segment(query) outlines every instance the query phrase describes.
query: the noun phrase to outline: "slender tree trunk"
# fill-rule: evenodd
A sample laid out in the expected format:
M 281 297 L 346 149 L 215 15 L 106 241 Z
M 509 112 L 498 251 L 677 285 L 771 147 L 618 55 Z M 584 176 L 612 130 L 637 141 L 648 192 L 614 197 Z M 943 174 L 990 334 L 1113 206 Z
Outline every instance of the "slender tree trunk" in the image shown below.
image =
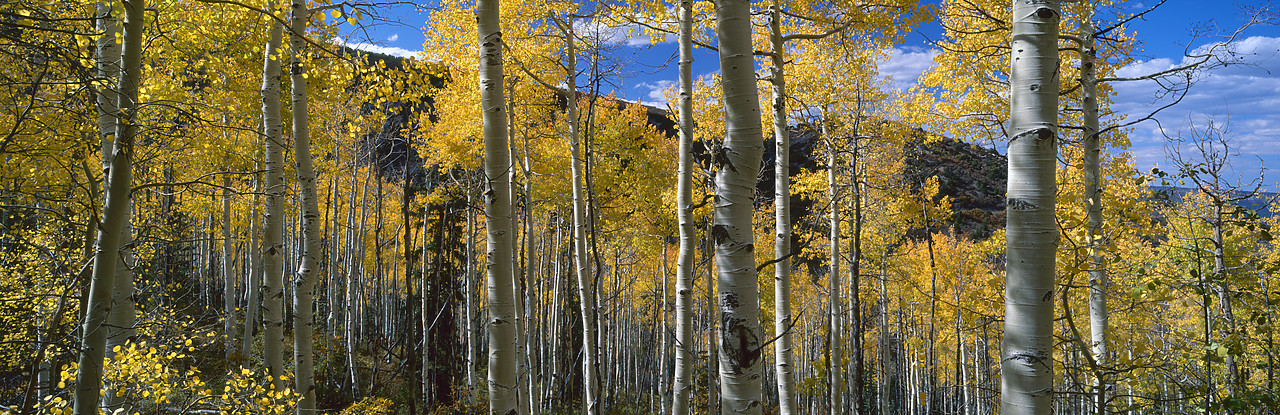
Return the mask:
M 283 293 L 284 227 L 284 199 L 285 185 L 283 165 L 284 161 L 280 96 L 281 92 L 281 75 L 279 50 L 283 35 L 283 25 L 273 21 L 268 42 L 265 47 L 262 91 L 264 130 L 266 150 L 266 206 L 262 258 L 264 277 L 262 292 L 265 311 L 264 316 L 263 360 L 275 391 L 283 391 L 285 387 L 283 355 Z M 276 8 L 273 1 L 270 9 Z
M 473 303 L 474 293 L 473 281 L 475 258 L 475 226 L 472 209 L 473 203 L 471 188 L 468 184 L 466 192 L 467 199 L 465 212 L 466 216 L 466 259 L 464 279 L 464 287 L 465 291 L 464 300 L 465 304 L 464 319 L 466 342 L 465 374 L 467 385 L 467 403 L 473 402 L 475 390 L 475 364 L 477 352 L 473 319 L 475 307 Z
M 355 359 L 358 337 L 364 322 L 364 295 L 360 284 L 364 284 L 363 271 L 365 236 L 366 204 L 368 192 L 367 180 L 358 188 L 357 174 L 353 174 L 350 196 L 351 202 L 348 225 L 351 226 L 352 222 L 358 222 L 354 229 L 348 230 L 346 280 L 346 316 L 344 330 L 344 335 L 350 392 L 353 399 L 359 396 L 358 368 Z M 354 218 L 357 192 L 361 195 L 358 204 L 361 208 L 358 219 Z
M 851 249 L 849 261 L 850 267 L 849 295 L 850 301 L 850 320 L 851 332 L 850 351 L 851 405 L 854 413 L 861 415 L 867 413 L 863 400 L 864 378 L 864 334 L 861 311 L 862 307 L 860 290 L 861 286 L 861 258 L 863 217 L 861 184 L 862 168 L 859 164 L 860 148 L 859 126 L 860 118 L 855 118 L 855 128 L 851 156 L 850 171 L 852 194 L 849 201 L 852 206 L 853 216 Z M 860 117 L 862 100 L 859 96 L 858 103 Z
M 1059 0 L 1045 0 L 1036 2 L 1013 1 L 1012 54 L 1010 81 L 1011 113 L 1008 146 L 1007 239 L 1005 335 L 1002 345 L 1001 386 L 1002 413 L 1006 415 L 1043 414 L 1051 412 L 1053 381 L 1052 334 L 1055 251 L 1058 232 L 1055 221 L 1056 157 L 1058 85 L 1058 24 L 1061 16 Z
M 524 233 L 523 246 L 525 252 L 523 280 L 521 284 L 523 296 L 518 300 L 526 304 L 524 315 L 535 315 L 537 311 L 531 290 L 535 277 L 533 266 L 534 254 L 533 240 L 534 232 L 532 181 L 531 163 L 529 155 L 529 138 L 527 134 L 522 134 L 524 150 L 522 154 L 521 168 L 523 175 L 523 195 L 525 203 L 522 213 Z M 535 382 L 541 380 L 541 374 L 533 359 L 532 350 L 536 340 L 533 335 L 535 319 L 527 318 L 521 341 L 524 346 L 523 364 L 526 368 L 526 379 L 525 394 L 530 415 L 535 413 L 539 405 L 538 395 L 533 394 L 536 389 Z
M 1093 408 L 1098 414 L 1106 414 L 1108 381 L 1104 374 L 1103 368 L 1109 361 L 1106 337 L 1108 330 L 1108 317 L 1107 292 L 1109 281 L 1104 260 L 1099 252 L 1104 241 L 1103 231 L 1101 170 L 1100 163 L 1099 111 L 1097 99 L 1096 52 L 1095 28 L 1092 16 L 1094 7 L 1091 1 L 1085 1 L 1079 20 L 1081 43 L 1080 52 L 1080 82 L 1082 87 L 1083 163 L 1085 194 L 1088 224 L 1087 243 L 1089 255 L 1089 309 L 1091 344 L 1094 363 Z
M 104 351 L 106 360 L 114 359 L 116 346 L 122 346 L 135 336 L 136 311 L 133 297 L 134 291 L 134 276 L 130 265 L 133 261 L 132 250 L 129 246 L 132 242 L 131 202 L 125 200 L 126 218 L 120 233 L 120 246 L 112 290 L 110 309 L 107 319 L 108 332 Z M 115 38 L 120 34 L 119 22 L 111 14 L 113 7 L 109 4 L 99 3 L 97 7 L 99 17 L 97 22 L 104 35 L 99 38 L 99 75 L 106 80 L 119 80 L 121 60 L 121 49 Z M 117 87 L 107 87 L 98 89 L 99 120 L 101 151 L 105 178 L 111 167 L 119 119 L 119 108 L 121 96 Z M 116 395 L 116 388 L 107 386 L 103 401 L 104 407 L 109 411 L 123 408 L 124 401 Z M 95 190 L 94 197 L 101 197 Z M 91 229 L 98 229 L 96 222 Z
M 1216 290 L 1223 322 L 1220 332 L 1223 336 L 1224 340 L 1236 332 L 1236 323 L 1232 309 L 1230 287 L 1227 281 L 1225 258 L 1224 225 L 1224 219 L 1223 203 L 1216 202 L 1214 206 L 1213 240 L 1214 274 L 1217 283 Z M 1238 397 L 1245 389 L 1244 381 L 1241 376 L 1233 353 L 1229 353 L 1224 357 L 1229 397 Z M 1226 413 L 1235 413 L 1230 410 Z
M 580 150 L 579 141 L 578 98 L 576 82 L 576 52 L 572 18 L 563 27 L 566 45 L 567 87 L 565 93 L 567 116 L 569 124 L 569 139 L 571 150 L 571 175 L 573 199 L 573 222 L 575 261 L 583 323 L 583 409 L 585 414 L 592 415 L 600 413 L 599 391 L 600 383 L 597 366 L 597 321 L 595 317 L 596 303 L 596 285 L 591 277 L 591 269 L 588 260 L 588 246 L 586 201 L 583 194 L 582 161 L 584 157 Z
M 296 407 L 297 415 L 310 415 L 315 412 L 316 405 L 312 340 L 314 327 L 313 310 L 313 292 L 323 242 L 316 185 L 316 176 L 312 164 L 308 120 L 308 89 L 306 69 L 302 60 L 305 55 L 306 42 L 305 38 L 308 13 L 305 0 L 292 0 L 290 40 L 291 57 L 290 70 L 292 101 L 292 128 L 296 168 L 300 194 L 302 246 L 294 282 L 294 343 L 295 391 L 302 396 Z
M 107 108 L 115 119 L 113 154 L 107 163 L 104 159 L 106 191 L 101 224 L 97 238 L 90 284 L 81 334 L 82 338 L 78 359 L 79 372 L 73 409 L 75 415 L 94 415 L 98 414 L 108 330 L 107 321 L 110 312 L 116 276 L 120 263 L 120 252 L 130 214 L 129 208 L 131 195 L 133 144 L 137 131 L 138 94 L 140 77 L 144 0 L 125 0 L 124 4 L 124 20 L 119 82 L 117 89 L 119 93 L 115 108 Z
M 787 121 L 784 47 L 781 29 L 781 0 L 774 0 L 770 13 L 770 39 L 772 47 L 770 78 L 772 89 L 773 130 L 775 142 L 775 192 L 774 196 L 775 216 L 775 257 L 774 272 L 775 332 L 778 337 L 774 346 L 779 410 L 782 415 L 794 414 L 795 398 L 795 387 L 792 373 L 791 298 L 790 276 L 791 266 L 790 254 L 791 250 L 789 157 L 790 137 Z
M 490 353 L 489 362 L 489 389 L 490 413 L 497 415 L 518 414 L 518 380 L 516 370 L 516 341 L 514 285 L 512 270 L 512 238 L 509 159 L 502 57 L 504 44 L 499 23 L 499 2 L 494 0 L 477 0 L 476 6 L 478 35 L 480 46 L 479 68 L 481 85 L 481 109 L 483 116 L 486 185 L 485 190 L 485 210 L 487 227 L 487 292 L 489 316 L 488 331 Z
M 662 253 L 659 275 L 661 279 L 660 298 L 656 312 L 658 316 L 657 333 L 660 343 L 658 351 L 658 364 L 656 386 L 652 393 L 658 397 L 658 415 L 667 415 L 669 407 L 667 384 L 668 380 L 668 361 L 667 357 L 669 348 L 668 323 L 668 316 L 670 308 L 668 306 L 668 279 L 667 275 L 668 253 L 668 246 L 666 237 L 659 237 L 659 243 Z
M 235 329 L 236 315 L 236 276 L 233 272 L 230 202 L 231 198 L 231 179 L 229 174 L 224 174 L 222 182 L 223 188 L 222 196 L 221 259 L 222 267 L 221 271 L 223 279 L 224 359 L 230 361 L 235 355 L 237 343 Z
M 835 145 L 828 136 L 828 182 L 830 198 L 829 226 L 830 228 L 829 261 L 828 314 L 828 384 L 829 414 L 834 415 L 843 415 L 842 390 L 843 377 L 841 373 L 842 327 L 842 312 L 839 298 L 840 288 L 840 240 L 839 189 L 837 181 L 838 162 L 839 158 Z M 824 110 L 824 123 L 826 119 Z
M 757 172 L 762 161 L 763 145 L 759 100 L 757 91 L 751 34 L 751 3 L 747 0 L 718 0 L 716 4 L 717 32 L 723 84 L 722 88 L 726 114 L 726 135 L 721 147 L 715 155 L 717 200 L 711 237 L 715 245 L 719 302 L 721 314 L 719 353 L 723 414 L 760 414 L 762 410 L 762 358 L 764 343 L 759 317 L 758 285 L 753 250 L 753 204 Z
M 521 412 L 532 413 L 530 392 L 531 394 L 528 360 L 528 316 L 525 310 L 525 286 L 528 281 L 525 277 L 528 266 L 520 261 L 520 251 L 513 245 L 512 253 L 513 273 L 513 294 L 516 314 L 517 348 L 517 373 L 519 386 L 519 397 Z M 513 82 L 507 85 L 508 91 L 508 121 L 509 171 L 514 172 L 518 163 L 515 141 L 514 87 L 517 85 Z M 522 213 L 519 217 L 522 223 L 513 226 L 512 231 L 514 242 L 520 243 L 519 233 L 517 229 L 524 230 L 529 224 Z M 508 186 L 509 196 L 513 206 L 513 217 L 516 206 L 516 185 Z M 523 241 L 528 241 L 528 234 L 526 230 Z
M 679 124 L 679 143 L 676 212 L 680 237 L 677 257 L 675 289 L 676 305 L 674 376 L 672 387 L 672 415 L 689 415 L 694 357 L 693 320 L 693 284 L 695 235 L 692 217 L 692 160 L 691 147 L 693 130 L 692 99 L 692 81 L 691 70 L 693 58 L 691 42 L 692 30 L 692 0 L 680 0 L 679 65 Z
M 254 330 L 256 326 L 260 305 L 259 296 L 262 283 L 261 244 L 259 236 L 259 227 L 257 218 L 250 214 L 249 236 L 250 240 L 248 245 L 249 255 L 249 263 L 247 272 L 246 285 L 247 294 L 245 311 L 244 330 L 240 347 L 241 355 L 247 359 L 251 354 L 254 341 Z M 255 210 L 258 205 L 258 195 L 260 191 L 259 180 L 254 178 L 255 187 L 251 205 Z
M 717 288 L 715 273 L 716 269 L 713 258 L 712 235 L 712 221 L 706 221 L 704 233 L 705 242 L 703 257 L 707 264 L 707 282 L 705 290 L 705 298 L 707 309 L 706 319 L 707 323 L 706 328 L 708 335 L 707 349 L 708 354 L 707 365 L 707 389 L 708 414 L 714 414 L 720 412 L 719 373 L 719 340 L 717 328 L 717 310 L 714 294 Z

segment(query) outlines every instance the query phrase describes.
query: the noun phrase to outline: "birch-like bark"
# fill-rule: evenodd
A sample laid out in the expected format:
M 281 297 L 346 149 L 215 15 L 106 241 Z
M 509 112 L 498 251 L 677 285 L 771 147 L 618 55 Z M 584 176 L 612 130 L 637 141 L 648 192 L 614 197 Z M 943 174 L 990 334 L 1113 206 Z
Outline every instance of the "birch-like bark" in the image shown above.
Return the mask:
M 281 92 L 281 74 L 279 50 L 282 40 L 283 25 L 273 21 L 268 42 L 264 49 L 263 83 L 261 89 L 265 146 L 266 179 L 265 184 L 266 204 L 262 249 L 263 283 L 262 287 L 264 336 L 263 343 L 263 360 L 275 391 L 283 391 L 285 387 L 283 355 L 283 266 L 282 262 L 285 254 L 283 241 L 284 227 L 284 161 L 280 96 Z M 276 6 L 273 1 L 270 10 L 275 10 Z
M 1079 18 L 1081 43 L 1080 50 L 1080 83 L 1082 88 L 1083 164 L 1085 199 L 1087 215 L 1087 245 L 1089 256 L 1089 311 L 1091 346 L 1095 368 L 1092 403 L 1097 414 L 1106 414 L 1108 381 L 1101 370 L 1109 361 L 1106 339 L 1108 324 L 1107 290 L 1109 283 L 1103 258 L 1098 251 L 1104 243 L 1102 233 L 1102 194 L 1100 158 L 1099 109 L 1097 98 L 1096 54 L 1097 54 L 1092 2 L 1087 1 Z
M 849 256 L 850 274 L 849 288 L 851 337 L 849 346 L 850 362 L 849 374 L 850 380 L 850 405 L 854 414 L 862 415 L 868 412 L 862 400 L 864 385 L 864 329 L 862 325 L 861 278 L 862 233 L 863 225 L 862 195 L 861 180 L 864 173 L 860 164 L 861 138 L 860 124 L 862 111 L 862 100 L 860 95 L 857 100 L 858 111 L 854 121 L 854 132 L 851 155 L 850 172 L 852 193 L 849 199 L 852 212 L 852 229 L 851 248 Z
M 721 384 L 721 414 L 760 414 L 762 410 L 762 358 L 764 344 L 759 316 L 758 286 L 754 258 L 753 216 L 756 176 L 762 161 L 763 149 L 761 118 L 753 55 L 751 16 L 751 3 L 747 0 L 717 0 L 716 5 L 717 31 L 726 117 L 726 135 L 722 145 L 712 157 L 716 166 L 716 197 L 711 237 L 715 247 L 720 318 L 719 369 Z
M 292 0 L 290 24 L 290 72 L 292 103 L 292 128 L 296 171 L 300 196 L 302 245 L 294 282 L 294 316 L 293 321 L 294 339 L 295 391 L 302 396 L 296 407 L 297 415 L 310 415 L 315 412 L 314 362 L 312 342 L 314 329 L 313 308 L 313 292 L 322 244 L 322 240 L 316 183 L 309 137 L 308 114 L 308 84 L 305 65 L 302 60 L 305 55 L 306 42 L 305 37 L 308 13 L 305 0 Z
M 598 350 L 597 321 L 595 317 L 596 306 L 595 301 L 596 293 L 588 260 L 587 216 L 583 185 L 582 155 L 580 148 L 580 137 L 577 104 L 575 35 L 573 31 L 573 22 L 571 18 L 562 28 L 565 37 L 566 53 L 567 87 L 565 93 L 567 116 L 569 124 L 569 138 L 572 162 L 571 169 L 575 264 L 583 323 L 583 409 L 585 414 L 592 415 L 600 413 L 599 400 L 599 389 L 600 383 L 597 365 Z
M 78 415 L 96 415 L 99 411 L 108 328 L 107 320 L 110 312 L 117 271 L 120 267 L 120 252 L 130 214 L 133 144 L 137 131 L 138 94 L 140 77 L 144 0 L 127 0 L 123 2 L 125 20 L 123 27 L 119 82 L 115 90 L 119 92 L 114 108 L 106 108 L 114 119 L 114 143 L 109 164 L 104 159 L 105 197 L 101 225 L 98 233 L 82 333 L 81 345 L 78 358 L 79 375 L 73 400 L 73 414 Z
M 668 332 L 668 318 L 670 310 L 668 299 L 668 276 L 667 272 L 668 256 L 667 242 L 665 237 L 659 238 L 662 255 L 660 267 L 661 288 L 659 306 L 657 313 L 659 317 L 657 325 L 660 346 L 658 350 L 658 376 L 654 393 L 658 398 L 658 415 L 668 415 L 669 406 L 667 385 L 669 380 L 668 361 L 667 356 L 670 342 Z
M 466 190 L 466 196 L 467 200 L 465 213 L 466 217 L 466 259 L 464 281 L 464 319 L 466 346 L 465 371 L 467 386 L 466 399 L 468 403 L 473 402 L 475 391 L 475 376 L 476 346 L 474 325 L 473 321 L 474 311 L 473 299 L 474 295 L 473 281 L 475 257 L 475 225 L 471 208 L 473 202 L 471 190 Z M 468 179 L 468 189 L 470 189 L 470 179 Z
M 128 213 L 120 235 L 121 239 L 112 292 L 110 311 L 107 318 L 108 334 L 104 350 L 107 361 L 114 358 L 116 346 L 122 346 L 136 335 L 136 310 L 133 296 L 135 287 L 133 272 L 129 264 L 133 263 L 132 250 L 129 246 L 132 242 L 132 213 Z M 117 37 L 120 33 L 119 21 L 111 13 L 113 8 L 110 4 L 99 3 L 97 7 L 99 28 L 103 33 L 97 43 L 99 50 L 99 77 L 104 80 L 119 80 L 121 61 L 121 50 Z M 114 140 L 119 119 L 118 107 L 120 96 L 117 87 L 108 86 L 97 91 L 101 150 L 104 172 L 109 170 L 114 151 Z M 109 412 L 123 408 L 124 401 L 116 395 L 116 388 L 107 386 L 102 404 Z M 125 210 L 132 210 L 127 202 Z
M 792 374 L 792 363 L 791 308 L 790 303 L 791 291 L 790 282 L 791 260 L 787 257 L 791 251 L 790 240 L 791 236 L 789 192 L 789 129 L 787 125 L 784 46 L 781 30 L 781 1 L 775 0 L 770 11 L 770 38 L 772 49 L 770 75 L 775 146 L 775 193 L 774 197 L 775 213 L 775 258 L 774 271 L 775 333 L 778 338 L 774 346 L 779 410 L 781 415 L 792 415 L 795 404 L 795 387 Z
M 535 293 L 530 292 L 535 279 L 533 264 L 534 259 L 533 232 L 534 224 L 532 204 L 533 203 L 531 162 L 529 154 L 529 136 L 524 133 L 521 170 L 523 175 L 523 194 L 526 205 L 522 211 L 524 235 L 522 248 L 525 252 L 525 259 L 524 274 L 522 282 L 523 294 L 518 300 L 526 304 L 524 315 L 536 315 Z M 524 346 L 524 350 L 522 362 L 527 367 L 525 392 L 527 397 L 527 405 L 531 414 L 536 412 L 539 405 L 539 395 L 535 394 L 536 387 L 535 382 L 540 381 L 541 375 L 538 366 L 534 365 L 531 354 L 536 355 L 534 344 L 539 344 L 533 336 L 535 319 L 527 318 L 525 328 L 521 333 L 521 342 Z
M 1051 413 L 1053 385 L 1052 336 L 1055 253 L 1058 231 L 1055 222 L 1055 191 L 1058 85 L 1058 25 L 1060 17 L 1060 1 L 1043 0 L 1035 2 L 1013 1 L 1010 86 L 1011 113 L 1008 144 L 1007 249 L 1004 340 L 1002 344 L 1001 387 L 1002 413 L 1008 415 Z
M 249 237 L 248 250 L 250 254 L 245 286 L 247 290 L 245 312 L 244 328 L 240 347 L 241 355 L 247 358 L 250 354 L 254 339 L 253 331 L 256 326 L 260 306 L 259 295 L 261 288 L 262 269 L 261 258 L 257 253 L 261 252 L 261 244 L 259 236 L 259 226 L 257 218 L 251 216 L 249 228 Z M 255 178 L 254 193 L 251 206 L 257 208 L 260 190 L 259 180 Z
M 516 370 L 516 341 L 514 285 L 512 270 L 511 210 L 507 123 L 503 83 L 503 41 L 500 26 L 499 2 L 495 0 L 476 0 L 478 39 L 480 44 L 479 69 L 484 138 L 486 186 L 484 190 L 487 237 L 487 292 L 489 316 L 487 327 L 490 353 L 488 373 L 490 414 L 518 414 L 517 392 L 519 387 Z
M 525 285 L 529 280 L 525 278 L 529 265 L 521 266 L 519 251 L 516 246 L 521 240 L 516 229 L 525 229 L 530 224 L 522 213 L 518 216 L 522 219 L 512 225 L 513 250 L 511 250 L 513 269 L 513 295 L 515 307 L 517 342 L 517 378 L 520 385 L 519 392 L 520 411 L 524 413 L 532 413 L 530 394 L 532 389 L 528 360 L 528 316 L 525 310 Z M 510 173 L 515 171 L 518 160 L 515 143 L 514 87 L 517 85 L 513 82 L 507 85 L 508 113 L 508 164 Z M 516 186 L 512 185 L 508 187 L 508 197 L 512 202 L 513 218 L 516 204 Z M 528 232 L 525 232 L 523 241 L 528 242 Z M 528 184 L 528 175 L 526 170 L 525 184 Z
M 223 187 L 221 205 L 222 210 L 221 243 L 221 270 L 223 282 L 223 313 L 224 359 L 231 360 L 235 353 L 237 347 L 235 327 L 236 317 L 236 277 L 233 273 L 232 259 L 231 225 L 230 202 L 232 192 L 230 174 L 223 174 L 222 183 Z
M 842 415 L 842 406 L 843 378 L 841 374 L 842 363 L 842 312 L 839 297 L 840 289 L 840 241 L 839 190 L 837 177 L 838 155 L 835 144 L 828 138 L 828 183 L 830 199 L 829 226 L 830 230 L 829 255 L 828 320 L 828 384 L 829 414 L 834 415 Z M 823 115 L 824 122 L 827 115 L 824 110 Z
M 692 0 L 680 0 L 679 46 L 679 143 L 676 211 L 680 237 L 677 257 L 675 289 L 676 313 L 674 371 L 672 409 L 672 415 L 688 415 L 690 411 L 690 396 L 692 389 L 693 361 L 693 280 L 695 236 L 691 210 L 692 200 L 692 161 L 691 146 L 693 130 L 692 83 L 691 69 L 693 60 L 692 47 Z

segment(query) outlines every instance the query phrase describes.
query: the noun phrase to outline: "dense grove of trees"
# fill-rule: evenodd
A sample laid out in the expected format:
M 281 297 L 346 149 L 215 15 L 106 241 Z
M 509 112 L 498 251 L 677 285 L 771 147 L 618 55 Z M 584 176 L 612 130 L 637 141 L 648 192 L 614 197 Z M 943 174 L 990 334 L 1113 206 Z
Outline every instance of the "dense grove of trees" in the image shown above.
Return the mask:
M 1276 413 L 1280 407 L 1271 280 L 1280 268 L 1270 232 L 1275 220 L 1263 177 L 1233 176 L 1231 131 L 1221 120 L 1199 119 L 1172 144 L 1175 168 L 1140 173 L 1128 150 L 1129 125 L 1158 115 L 1112 113 L 1113 83 L 1156 79 L 1170 101 L 1180 100 L 1200 75 L 1235 61 L 1230 45 L 1244 29 L 1222 34 L 1171 70 L 1126 78 L 1114 76 L 1140 45 L 1126 23 L 1149 12 L 1106 1 L 817 2 L 802 0 L 575 3 L 481 0 L 430 5 L 422 55 L 401 59 L 345 48 L 334 37 L 386 17 L 394 3 L 292 0 L 15 0 L 0 8 L 0 327 L 0 413 L 423 414 L 427 413 L 808 414 Z M 621 30 L 675 53 L 679 76 L 665 103 L 632 104 L 609 93 L 630 65 L 615 54 Z M 943 25 L 935 64 L 910 91 L 891 89 L 876 68 L 924 21 Z M 693 78 L 694 48 L 713 49 L 721 65 L 715 75 Z M 1248 9 L 1249 25 L 1274 23 L 1270 9 Z

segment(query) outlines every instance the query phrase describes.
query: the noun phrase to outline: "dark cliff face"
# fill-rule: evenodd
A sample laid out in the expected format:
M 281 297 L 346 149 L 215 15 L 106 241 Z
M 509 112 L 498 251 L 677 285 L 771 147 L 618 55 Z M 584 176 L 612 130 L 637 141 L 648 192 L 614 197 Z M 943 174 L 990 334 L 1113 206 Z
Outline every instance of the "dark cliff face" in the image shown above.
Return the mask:
M 939 192 L 934 201 L 950 196 L 953 215 L 946 225 L 931 226 L 931 231 L 940 231 L 945 227 L 955 234 L 979 240 L 989 238 L 995 230 L 1005 227 L 1005 203 L 1007 168 L 1007 158 L 994 150 L 944 137 L 923 144 L 921 140 L 927 133 L 919 132 L 915 139 L 906 144 L 907 165 L 903 176 L 917 196 L 921 186 L 929 177 L 938 176 Z

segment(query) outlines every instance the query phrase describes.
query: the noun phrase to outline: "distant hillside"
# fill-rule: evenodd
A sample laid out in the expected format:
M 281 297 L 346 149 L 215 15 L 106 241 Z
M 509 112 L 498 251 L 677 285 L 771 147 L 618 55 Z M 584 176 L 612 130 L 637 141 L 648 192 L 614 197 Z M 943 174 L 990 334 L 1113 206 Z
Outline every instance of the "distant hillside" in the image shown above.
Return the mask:
M 1005 194 L 1006 158 L 993 150 L 944 137 L 923 145 L 920 139 L 926 133 L 919 131 L 916 139 L 906 144 L 906 167 L 901 181 L 917 194 L 927 177 L 939 176 L 940 198 L 949 196 L 952 201 L 953 218 L 948 224 L 933 227 L 933 232 L 946 228 L 974 239 L 984 239 L 1005 225 Z M 817 158 L 824 157 L 819 137 L 810 129 L 793 127 L 790 145 L 790 174 L 794 176 L 806 171 L 814 171 L 826 169 Z M 764 162 L 757 184 L 757 204 L 772 203 L 774 190 L 773 167 L 775 156 L 773 141 L 771 137 L 765 144 Z M 812 210 L 811 202 L 792 196 L 793 222 Z M 913 236 L 923 236 L 922 229 L 912 231 Z M 701 146 L 695 145 L 695 153 L 701 152 Z
M 922 145 L 921 140 L 926 133 L 922 131 L 916 135 L 916 139 L 906 144 L 907 163 L 904 178 L 914 192 L 919 192 L 920 187 L 928 177 L 935 176 L 939 178 L 939 198 L 946 196 L 951 197 L 953 216 L 948 226 L 954 232 L 975 239 L 989 238 L 993 232 L 1005 226 L 1005 205 L 1007 158 L 994 150 L 945 137 Z M 938 231 L 943 226 L 936 226 L 931 230 Z

